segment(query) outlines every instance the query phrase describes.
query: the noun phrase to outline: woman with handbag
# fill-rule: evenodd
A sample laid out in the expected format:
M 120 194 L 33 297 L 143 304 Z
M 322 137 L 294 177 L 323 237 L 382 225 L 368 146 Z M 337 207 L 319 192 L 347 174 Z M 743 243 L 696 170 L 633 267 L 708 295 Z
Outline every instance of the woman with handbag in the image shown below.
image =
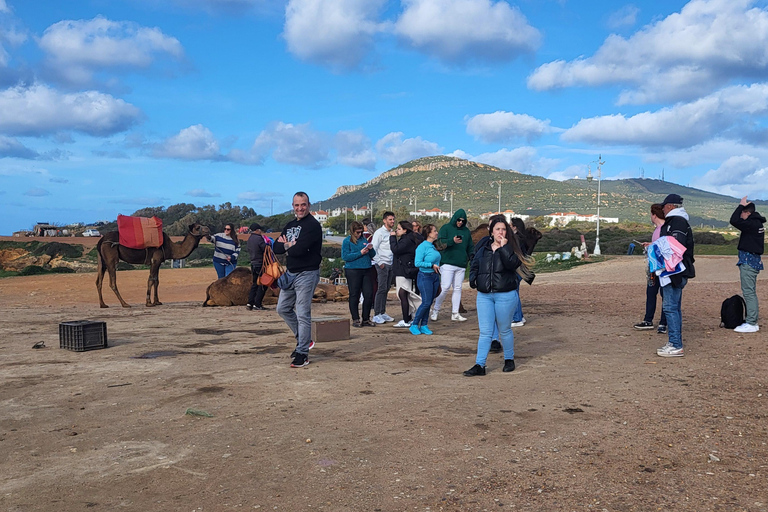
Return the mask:
M 371 326 L 375 325 L 369 320 L 373 302 L 373 284 L 370 278 L 371 262 L 375 252 L 363 235 L 363 225 L 354 220 L 349 227 L 350 235 L 342 241 L 341 257 L 345 262 L 344 268 L 349 290 L 349 307 L 354 327 Z M 359 312 L 359 302 L 361 291 L 363 296 L 362 315 L 362 321 Z
M 423 334 L 428 335 L 434 334 L 428 327 L 429 311 L 436 296 L 440 283 L 440 265 L 441 255 L 433 245 L 438 237 L 438 229 L 432 224 L 426 224 L 421 231 L 425 239 L 416 249 L 414 262 L 419 271 L 417 278 L 417 284 L 421 294 L 422 302 L 415 314 L 409 329 L 412 334 L 417 335 Z
M 390 235 L 390 245 L 393 255 L 393 270 L 398 298 L 400 299 L 403 319 L 393 327 L 406 328 L 411 326 L 412 317 L 421 303 L 421 299 L 416 288 L 416 280 L 419 270 L 414 264 L 416 248 L 421 243 L 413 231 L 411 222 L 403 220 L 399 222 L 394 235 Z
M 504 352 L 504 372 L 514 371 L 514 339 L 511 325 L 518 298 L 518 288 L 517 269 L 521 268 L 523 273 L 528 273 L 532 261 L 522 252 L 517 238 L 503 215 L 493 215 L 489 221 L 489 235 L 480 240 L 475 247 L 475 253 L 470 268 L 470 287 L 477 289 L 477 314 L 480 333 L 478 339 L 476 365 L 464 372 L 464 376 L 481 376 L 486 374 L 485 364 L 491 345 L 494 328 L 498 328 L 499 336 Z

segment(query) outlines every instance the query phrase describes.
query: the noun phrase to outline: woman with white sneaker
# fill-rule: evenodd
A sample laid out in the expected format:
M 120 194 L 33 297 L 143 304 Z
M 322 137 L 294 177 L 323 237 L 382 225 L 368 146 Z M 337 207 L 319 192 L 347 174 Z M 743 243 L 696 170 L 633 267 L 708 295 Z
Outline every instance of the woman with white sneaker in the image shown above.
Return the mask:
M 399 221 L 394 235 L 390 235 L 390 248 L 393 254 L 393 269 L 397 294 L 400 299 L 403 319 L 393 326 L 403 328 L 410 327 L 413 316 L 421 303 L 421 299 L 416 288 L 416 279 L 419 269 L 414 265 L 416 249 L 420 242 L 413 231 L 411 221 Z
M 470 268 L 470 287 L 478 289 L 476 302 L 479 330 L 476 363 L 473 367 L 464 372 L 465 376 L 481 376 L 487 374 L 485 365 L 491 345 L 493 330 L 497 327 L 504 352 L 504 372 L 514 371 L 514 337 L 511 327 L 512 319 L 518 298 L 517 269 L 522 267 L 523 273 L 528 272 L 531 260 L 523 253 L 515 236 L 503 215 L 494 215 L 489 221 L 489 231 L 490 235 L 479 241 Z
M 459 309 L 461 299 L 462 285 L 465 276 L 467 264 L 473 252 L 474 247 L 470 231 L 467 227 L 467 215 L 463 209 L 458 209 L 447 224 L 443 225 L 439 230 L 438 243 L 441 248 L 441 265 L 440 270 L 442 291 L 436 299 L 431 316 L 432 321 L 436 321 L 442 305 L 449 293 L 452 293 L 452 310 L 451 321 L 466 321 L 466 317 L 460 316 Z

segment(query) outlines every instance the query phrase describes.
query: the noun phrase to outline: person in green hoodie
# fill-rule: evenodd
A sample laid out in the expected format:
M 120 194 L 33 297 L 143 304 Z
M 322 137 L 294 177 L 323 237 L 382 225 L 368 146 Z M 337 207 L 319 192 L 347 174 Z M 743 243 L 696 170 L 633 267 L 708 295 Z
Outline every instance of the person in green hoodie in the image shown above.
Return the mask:
M 435 301 L 430 319 L 436 321 L 441 307 L 448 294 L 452 292 L 452 310 L 451 321 L 466 321 L 467 319 L 459 314 L 459 309 L 461 298 L 462 285 L 468 263 L 473 253 L 474 247 L 470 231 L 467 227 L 467 216 L 465 210 L 459 208 L 453 215 L 450 221 L 439 229 L 438 244 L 442 247 L 440 272 L 441 276 L 441 292 Z

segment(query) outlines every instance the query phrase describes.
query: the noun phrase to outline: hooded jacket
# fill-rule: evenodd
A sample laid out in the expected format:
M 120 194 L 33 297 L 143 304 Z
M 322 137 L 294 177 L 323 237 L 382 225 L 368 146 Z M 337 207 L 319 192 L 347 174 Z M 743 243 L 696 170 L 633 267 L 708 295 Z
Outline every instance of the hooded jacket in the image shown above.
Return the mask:
M 741 233 L 738 245 L 738 250 L 760 255 L 762 255 L 764 250 L 764 237 L 765 233 L 764 224 L 767 219 L 755 211 L 746 219 L 740 219 L 745 206 L 739 205 L 731 216 L 730 224 L 742 232 Z
M 449 264 L 458 267 L 466 268 L 468 262 L 473 253 L 474 247 L 471 236 L 471 232 L 466 226 L 466 221 L 461 228 L 457 227 L 457 222 L 459 218 L 467 219 L 466 212 L 462 209 L 457 209 L 449 222 L 441 227 L 438 234 L 438 241 L 444 248 L 441 252 L 441 264 Z M 457 244 L 453 241 L 455 236 L 462 236 L 462 242 Z
M 492 237 L 486 236 L 478 242 L 475 254 L 470 267 L 469 282 L 471 288 L 475 288 L 482 293 L 496 293 L 512 291 L 518 289 L 518 283 L 516 270 L 522 264 L 509 243 L 499 248 L 494 252 L 491 247 L 493 242 Z
M 670 276 L 672 286 L 679 287 L 683 277 L 691 279 L 695 277 L 694 261 L 694 243 L 692 230 L 688 222 L 689 217 L 683 206 L 672 210 L 666 214 L 665 222 L 660 231 L 660 236 L 672 236 L 686 248 L 682 261 L 686 268 L 683 272 Z

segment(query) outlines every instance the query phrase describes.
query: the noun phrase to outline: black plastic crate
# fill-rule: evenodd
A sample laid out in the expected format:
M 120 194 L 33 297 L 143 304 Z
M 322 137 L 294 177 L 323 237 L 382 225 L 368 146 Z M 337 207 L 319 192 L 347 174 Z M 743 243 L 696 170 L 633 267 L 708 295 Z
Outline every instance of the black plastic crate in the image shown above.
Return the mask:
M 108 348 L 106 323 L 94 321 L 82 320 L 78 321 L 64 322 L 59 324 L 60 348 L 66 349 L 79 352 L 104 348 Z

